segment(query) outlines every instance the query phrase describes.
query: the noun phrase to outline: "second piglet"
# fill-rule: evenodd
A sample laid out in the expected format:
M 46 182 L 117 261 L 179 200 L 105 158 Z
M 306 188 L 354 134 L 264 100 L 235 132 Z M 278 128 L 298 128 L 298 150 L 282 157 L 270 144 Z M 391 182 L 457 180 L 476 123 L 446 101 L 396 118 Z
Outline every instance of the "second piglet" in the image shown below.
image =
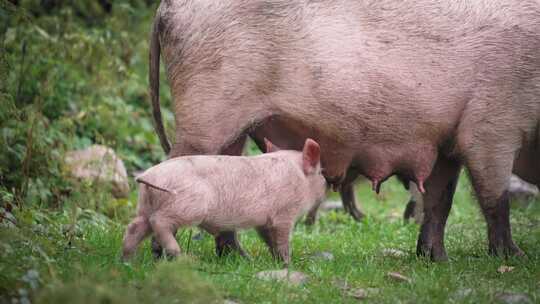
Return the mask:
M 326 182 L 321 173 L 320 158 L 320 146 L 314 141 L 307 138 L 302 152 L 289 150 L 279 150 L 267 140 L 267 149 L 270 153 L 252 157 L 232 156 L 187 156 L 170 159 L 149 169 L 136 179 L 141 185 L 140 189 L 137 216 L 128 226 L 123 243 L 123 259 L 128 258 L 143 239 L 153 232 L 168 256 L 176 256 L 180 254 L 180 248 L 172 232 L 184 226 L 198 226 L 215 236 L 220 232 L 251 228 L 255 228 L 268 246 L 273 256 L 288 264 L 290 260 L 289 247 L 289 240 L 295 220 L 324 198 L 326 190 Z

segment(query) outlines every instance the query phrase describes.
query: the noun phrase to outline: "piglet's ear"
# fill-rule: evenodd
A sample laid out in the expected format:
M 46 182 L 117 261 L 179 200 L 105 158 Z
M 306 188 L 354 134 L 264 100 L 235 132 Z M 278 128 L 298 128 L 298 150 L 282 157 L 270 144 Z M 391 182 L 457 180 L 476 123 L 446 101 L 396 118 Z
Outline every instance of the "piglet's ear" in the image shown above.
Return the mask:
M 313 140 L 308 138 L 305 143 L 303 148 L 302 157 L 302 166 L 303 170 L 306 175 L 312 174 L 315 172 L 318 165 L 320 161 L 320 147 L 318 143 Z
M 280 150 L 281 150 L 278 146 L 274 145 L 271 141 L 266 138 L 264 138 L 264 140 L 266 148 L 266 153 L 269 153 L 276 152 Z

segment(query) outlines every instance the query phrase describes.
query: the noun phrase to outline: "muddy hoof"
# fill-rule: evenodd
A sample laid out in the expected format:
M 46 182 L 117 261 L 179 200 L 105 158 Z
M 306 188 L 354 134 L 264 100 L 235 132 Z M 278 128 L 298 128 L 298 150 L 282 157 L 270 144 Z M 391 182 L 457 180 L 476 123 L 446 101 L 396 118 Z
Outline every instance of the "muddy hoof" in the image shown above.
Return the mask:
M 155 238 L 152 238 L 151 245 L 151 250 L 153 258 L 157 260 L 163 257 L 163 249 L 159 244 Z
M 417 247 L 417 256 L 429 258 L 431 261 L 436 262 L 444 262 L 448 261 L 448 257 L 445 250 L 443 246 L 428 245 L 419 240 Z
M 216 254 L 220 257 L 226 256 L 233 252 L 236 252 L 246 259 L 248 256 L 241 247 L 234 232 L 224 232 L 219 235 L 215 238 L 216 250 Z
M 525 253 L 516 245 L 512 243 L 513 244 L 496 246 L 495 245 L 491 245 L 490 244 L 488 253 L 492 256 L 504 257 L 508 258 L 509 257 L 516 257 L 525 258 L 527 257 Z
M 363 220 L 365 216 L 365 214 L 364 214 L 357 209 L 353 209 L 355 210 L 348 210 L 349 213 L 355 221 L 359 222 Z
M 308 216 L 307 215 L 304 223 L 307 226 L 312 226 L 314 225 L 316 221 L 316 217 Z

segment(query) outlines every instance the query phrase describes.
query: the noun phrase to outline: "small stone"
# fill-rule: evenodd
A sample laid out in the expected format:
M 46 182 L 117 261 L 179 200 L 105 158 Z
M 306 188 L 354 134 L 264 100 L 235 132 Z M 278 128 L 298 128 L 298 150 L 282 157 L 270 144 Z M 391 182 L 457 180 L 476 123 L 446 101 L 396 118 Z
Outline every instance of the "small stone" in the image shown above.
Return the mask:
M 326 201 L 322 203 L 320 207 L 320 210 L 326 211 L 337 210 L 343 209 L 343 203 L 340 201 Z
M 129 186 L 127 173 L 123 162 L 110 147 L 99 145 L 94 145 L 83 150 L 67 151 L 65 161 L 69 171 L 72 176 L 77 179 L 94 183 L 96 182 L 111 187 L 112 193 L 116 198 L 128 198 L 129 194 Z
M 388 272 L 387 275 L 390 278 L 396 281 L 403 282 L 412 283 L 412 279 L 397 272 Z
M 294 271 L 290 271 L 286 269 L 281 270 L 275 270 L 263 271 L 256 274 L 256 277 L 261 280 L 268 281 L 272 281 L 286 282 L 290 283 L 294 285 L 300 285 L 306 283 L 308 280 L 308 276 L 303 273 Z
M 239 304 L 239 303 L 229 299 L 225 299 L 223 302 L 223 304 Z
M 511 200 L 516 201 L 521 201 L 524 203 L 532 199 L 539 196 L 539 189 L 535 186 L 524 181 L 518 177 L 513 174 L 510 179 L 508 190 Z M 524 207 L 527 204 L 523 204 Z
M 401 258 L 406 256 L 406 253 L 400 250 L 391 248 L 386 248 L 382 250 L 382 255 L 386 257 Z
M 195 241 L 200 241 L 204 239 L 204 235 L 203 232 L 200 232 L 196 233 L 196 234 L 192 236 L 192 240 Z
M 368 295 L 372 296 L 373 295 L 379 294 L 380 293 L 380 289 L 378 288 L 366 288 L 366 290 L 368 294 Z
M 520 293 L 500 293 L 495 296 L 495 298 L 498 303 L 511 304 L 531 304 L 533 303 L 531 299 L 530 299 L 528 295 Z
M 464 289 L 460 289 L 455 292 L 454 295 L 456 298 L 461 299 L 465 298 L 471 295 L 473 291 L 472 289 L 468 288 L 462 288 Z
M 368 291 L 365 289 L 360 288 L 356 288 L 348 291 L 347 293 L 349 296 L 354 298 L 360 300 L 366 299 L 368 296 Z
M 391 211 L 386 217 L 390 222 L 394 222 L 402 220 L 402 214 L 396 211 Z
M 516 268 L 512 266 L 501 265 L 497 270 L 499 273 L 505 273 L 513 271 Z
M 312 258 L 319 260 L 323 260 L 330 261 L 334 260 L 334 256 L 333 254 L 329 252 L 324 252 L 324 251 L 322 252 L 317 252 L 313 254 L 312 253 Z
M 339 289 L 344 291 L 348 290 L 349 287 L 347 281 L 339 278 L 334 278 L 332 281 L 333 284 Z

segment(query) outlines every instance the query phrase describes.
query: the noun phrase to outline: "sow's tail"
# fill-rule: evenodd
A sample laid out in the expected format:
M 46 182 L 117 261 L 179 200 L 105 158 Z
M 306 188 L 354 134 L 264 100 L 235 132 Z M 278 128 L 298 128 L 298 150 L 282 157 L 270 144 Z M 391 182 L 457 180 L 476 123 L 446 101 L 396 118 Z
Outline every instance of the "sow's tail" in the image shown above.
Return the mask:
M 166 135 L 160 108 L 159 93 L 159 85 L 160 53 L 160 46 L 158 28 L 159 16 L 156 16 L 154 22 L 150 40 L 149 63 L 149 73 L 150 93 L 152 105 L 155 130 L 158 136 L 162 147 L 165 153 L 169 154 L 171 147 Z

